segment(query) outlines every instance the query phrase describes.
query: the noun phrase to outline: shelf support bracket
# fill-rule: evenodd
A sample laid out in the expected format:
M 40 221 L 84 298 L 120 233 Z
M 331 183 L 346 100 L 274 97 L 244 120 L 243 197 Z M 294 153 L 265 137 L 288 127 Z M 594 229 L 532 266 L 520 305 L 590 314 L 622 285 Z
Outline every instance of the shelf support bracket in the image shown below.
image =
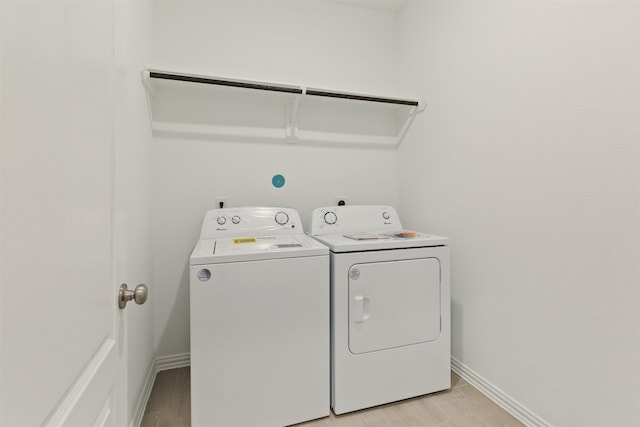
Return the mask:
M 403 126 L 398 135 L 397 147 L 398 145 L 399 147 L 411 126 L 417 115 L 425 110 L 427 103 L 422 101 L 420 101 L 417 106 L 412 107 L 408 114 Z
M 155 96 L 155 91 L 151 83 L 150 72 L 146 69 L 141 70 L 141 80 L 146 92 L 147 107 L 150 121 L 152 129 L 154 123 L 152 106 L 151 102 L 151 98 Z
M 301 87 L 302 93 L 296 96 L 295 100 L 289 112 L 287 119 L 285 141 L 291 144 L 299 142 L 299 138 L 296 134 L 297 128 L 297 120 L 299 104 L 301 99 L 306 93 L 306 87 Z

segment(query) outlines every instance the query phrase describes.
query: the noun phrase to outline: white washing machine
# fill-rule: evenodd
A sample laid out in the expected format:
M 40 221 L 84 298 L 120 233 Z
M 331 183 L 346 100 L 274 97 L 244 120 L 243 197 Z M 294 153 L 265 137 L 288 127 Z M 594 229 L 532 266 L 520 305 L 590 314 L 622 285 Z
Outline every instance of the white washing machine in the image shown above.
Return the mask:
M 315 209 L 312 218 L 312 235 L 330 248 L 331 274 L 331 405 L 336 415 L 450 388 L 450 260 L 448 238 L 403 230 L 400 220 L 394 208 L 389 206 L 339 206 Z
M 205 214 L 200 237 L 190 257 L 191 381 L 192 426 L 284 426 L 329 415 L 329 302 L 329 253 L 328 248 L 305 234 L 298 214 L 294 209 L 263 207 L 211 210 Z

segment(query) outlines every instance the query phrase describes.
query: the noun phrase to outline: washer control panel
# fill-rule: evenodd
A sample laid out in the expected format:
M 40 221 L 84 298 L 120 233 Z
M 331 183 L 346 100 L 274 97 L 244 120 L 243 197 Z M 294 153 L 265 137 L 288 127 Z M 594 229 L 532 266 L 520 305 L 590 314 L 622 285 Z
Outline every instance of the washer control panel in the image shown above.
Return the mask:
M 396 211 L 394 207 L 381 205 L 351 205 L 347 206 L 335 206 L 319 208 L 313 210 L 311 226 L 311 234 L 315 235 L 369 231 L 380 231 L 401 229 L 402 226 Z
M 240 237 L 249 236 L 253 237 L 286 234 L 303 234 L 302 224 L 298 212 L 292 208 L 269 207 L 243 207 L 241 208 L 234 208 L 214 209 L 207 212 L 204 218 L 200 235 L 200 239 L 227 237 Z

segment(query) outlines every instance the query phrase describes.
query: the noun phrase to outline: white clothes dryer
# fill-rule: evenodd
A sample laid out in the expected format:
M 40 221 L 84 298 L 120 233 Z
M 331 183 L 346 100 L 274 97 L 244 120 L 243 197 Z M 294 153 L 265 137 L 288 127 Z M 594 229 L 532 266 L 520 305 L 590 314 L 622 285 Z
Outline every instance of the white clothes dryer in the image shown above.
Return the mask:
M 395 209 L 389 206 L 339 206 L 315 209 L 312 218 L 312 235 L 330 248 L 331 276 L 331 405 L 336 415 L 438 391 L 450 388 L 450 260 L 448 238 L 404 230 Z
M 280 426 L 293 424 L 329 415 L 329 253 L 327 248 L 304 233 L 298 213 L 294 209 L 262 207 L 212 210 L 205 213 L 200 237 L 190 257 L 191 383 L 192 426 Z

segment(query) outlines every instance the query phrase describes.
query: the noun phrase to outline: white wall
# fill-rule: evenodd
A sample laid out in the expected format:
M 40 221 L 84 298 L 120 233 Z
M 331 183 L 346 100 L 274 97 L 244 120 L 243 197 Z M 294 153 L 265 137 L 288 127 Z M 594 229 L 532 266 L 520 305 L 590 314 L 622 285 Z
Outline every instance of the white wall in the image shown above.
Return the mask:
M 573 1 L 415 2 L 404 9 L 399 23 L 405 81 L 431 97 L 431 103 L 415 125 L 399 153 L 399 209 L 408 226 L 452 236 L 452 294 L 453 356 L 544 420 L 556 426 L 640 426 L 640 293 L 638 285 L 640 252 L 639 161 L 639 11 L 637 2 L 578 2 Z
M 213 207 L 215 196 L 227 196 L 231 206 L 250 205 L 286 205 L 300 210 L 306 228 L 312 208 L 333 204 L 335 196 L 348 196 L 351 203 L 396 203 L 397 179 L 397 152 L 390 150 L 256 143 L 236 143 L 221 141 L 155 138 L 153 153 L 153 246 L 155 295 L 154 306 L 155 341 L 157 357 L 189 352 L 189 307 L 188 258 L 197 239 L 204 211 Z M 153 66 L 162 69 L 233 78 L 299 84 L 339 90 L 369 93 L 394 94 L 396 90 L 397 55 L 395 17 L 390 13 L 322 2 L 252 1 L 235 2 L 215 1 L 201 2 L 181 1 L 156 3 Z M 275 173 L 282 173 L 287 181 L 282 189 L 272 188 L 271 179 Z

